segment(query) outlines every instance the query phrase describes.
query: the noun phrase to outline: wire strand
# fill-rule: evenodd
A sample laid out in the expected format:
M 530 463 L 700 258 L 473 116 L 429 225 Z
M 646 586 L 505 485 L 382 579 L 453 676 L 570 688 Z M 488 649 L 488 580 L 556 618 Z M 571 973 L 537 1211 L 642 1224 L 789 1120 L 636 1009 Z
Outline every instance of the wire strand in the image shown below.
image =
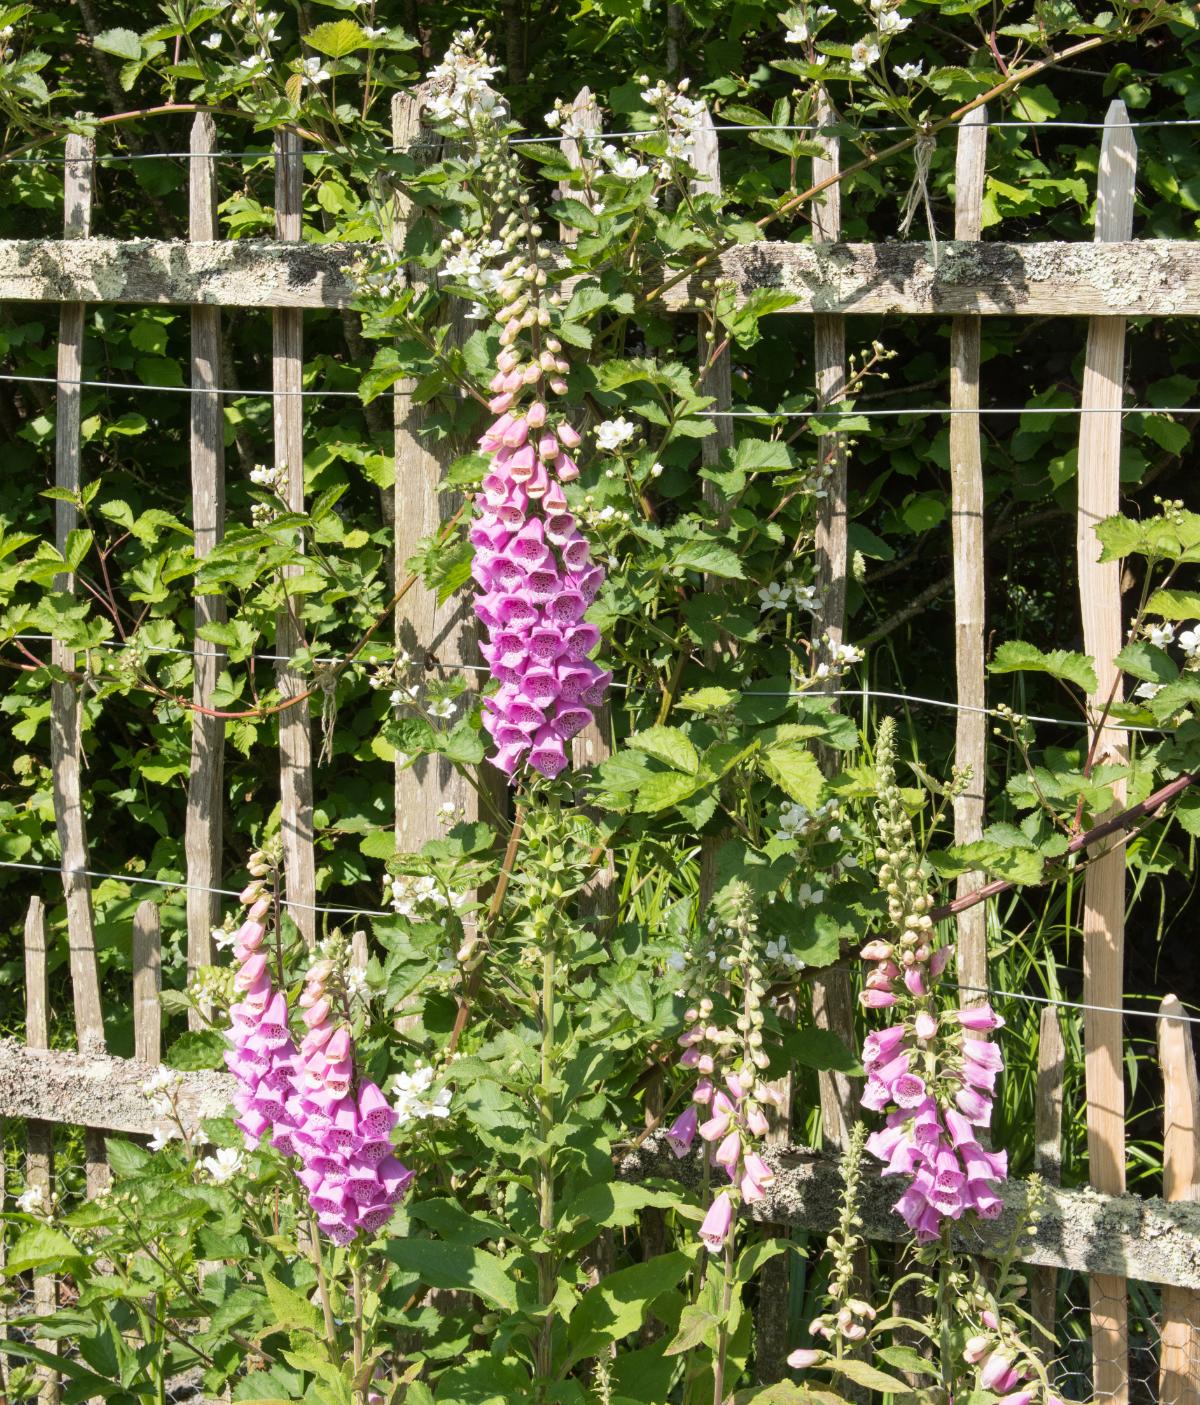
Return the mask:
M 1185 1014 L 1179 1015 L 1130 1007 L 1105 1006 L 1084 1002 L 1069 1001 L 1022 992 L 1007 991 L 988 987 L 963 985 L 949 979 L 939 982 L 945 986 L 998 999 L 1013 999 L 1064 1009 L 1118 1014 L 1122 1016 L 1156 1019 L 1169 1019 L 1193 1025 L 1200 1024 L 1200 1017 Z M 80 876 L 132 885 L 148 886 L 181 891 L 196 891 L 240 899 L 240 891 L 189 883 L 179 880 L 151 879 L 136 875 L 115 874 L 89 869 L 65 870 L 57 866 L 0 859 L 0 868 L 72 876 Z M 392 918 L 398 914 L 393 910 L 358 907 L 336 907 L 286 900 L 283 907 L 299 908 L 321 914 Z
M 977 713 L 999 719 L 1007 719 L 1011 714 L 992 708 L 864 686 L 856 689 L 810 690 L 748 690 L 743 697 L 797 700 L 822 696 L 860 699 L 865 706 L 872 698 L 903 702 L 911 706 L 928 706 L 960 712 Z M 197 651 L 179 646 L 148 645 L 135 641 L 106 640 L 95 646 L 120 651 L 130 643 L 149 652 L 194 657 Z M 367 669 L 389 660 L 370 657 L 325 656 L 311 659 L 316 664 Z M 1088 728 L 1091 724 L 1084 718 L 1071 719 L 1020 713 L 1020 717 L 1027 722 L 1066 727 Z M 487 664 L 445 663 L 434 660 L 427 668 L 443 673 L 490 673 Z M 1160 735 L 1170 729 L 1112 722 L 1111 730 Z M 52 635 L 23 633 L 10 636 L 7 642 L 54 643 Z M 294 663 L 297 656 L 257 653 L 252 656 L 257 662 Z M 630 691 L 634 685 L 614 680 L 609 686 L 615 691 Z
M 861 136 L 882 135 L 920 131 L 907 124 L 855 128 L 850 123 L 832 124 L 714 123 L 712 129 L 718 136 L 771 131 L 833 134 L 851 139 Z M 988 129 L 1018 129 L 1094 131 L 1199 126 L 1200 118 L 1178 118 L 1174 119 L 1148 119 L 1115 123 L 1057 120 L 1004 119 L 988 122 Z M 106 164 L 160 160 L 274 160 L 278 154 L 272 147 L 261 150 L 227 151 L 108 152 L 83 159 L 73 158 L 70 164 Z M 0 156 L 0 165 L 65 165 L 69 159 L 64 155 Z M 594 133 L 595 140 L 637 139 L 655 136 L 669 129 L 658 126 L 645 129 Z M 302 159 L 352 159 L 349 152 L 316 148 L 300 152 Z M 561 134 L 549 133 L 543 136 L 510 137 L 509 145 L 553 144 L 561 140 Z M 440 139 L 431 139 L 391 148 L 394 154 L 440 145 Z
M 1074 406 L 986 407 L 972 408 L 952 406 L 867 409 L 783 411 L 779 410 L 703 410 L 695 412 L 704 417 L 779 420 L 823 418 L 891 418 L 904 416 L 975 415 L 1013 415 L 1158 414 L 1200 414 L 1200 405 L 1188 406 L 1125 406 L 1113 408 Z M 193 395 L 212 395 L 269 399 L 286 397 L 362 399 L 358 391 L 327 389 L 280 390 L 152 385 L 91 379 L 61 380 L 55 377 L 0 372 L 0 382 L 46 384 L 62 389 L 91 388 Z

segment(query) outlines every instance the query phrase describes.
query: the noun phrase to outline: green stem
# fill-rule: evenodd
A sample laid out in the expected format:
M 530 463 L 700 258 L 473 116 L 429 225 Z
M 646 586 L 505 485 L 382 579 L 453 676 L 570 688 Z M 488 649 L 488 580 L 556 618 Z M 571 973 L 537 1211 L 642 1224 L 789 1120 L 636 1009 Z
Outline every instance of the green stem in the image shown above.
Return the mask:
M 364 1353 L 363 1312 L 363 1279 L 361 1263 L 355 1255 L 352 1265 L 352 1286 L 353 1308 L 352 1335 L 352 1353 L 354 1378 L 357 1383 L 362 1373 Z M 366 1405 L 368 1398 L 367 1383 L 361 1382 L 356 1390 L 356 1397 L 362 1405 Z
M 317 1274 L 319 1294 L 322 1309 L 327 1345 L 331 1361 L 336 1365 L 341 1364 L 341 1355 L 338 1349 L 337 1330 L 332 1310 L 329 1286 L 320 1245 L 319 1232 L 315 1215 L 310 1209 L 309 1216 L 310 1246 L 311 1257 Z
M 555 1000 L 554 994 L 556 967 L 553 921 L 552 916 L 544 936 L 543 966 L 540 1010 L 541 1042 L 539 1118 L 542 1147 L 538 1163 L 539 1223 L 545 1248 L 538 1255 L 539 1302 L 545 1314 L 536 1349 L 536 1368 L 539 1379 L 539 1398 L 543 1398 L 551 1377 L 553 1313 L 550 1307 L 557 1289 L 557 1257 L 549 1243 L 555 1225 L 555 1186 L 553 1154 L 548 1143 L 556 1121 L 552 1085 L 554 1076 Z
M 728 1320 L 732 1304 L 734 1265 L 734 1233 L 732 1228 L 725 1241 L 723 1262 L 724 1276 L 720 1325 L 718 1329 L 718 1340 L 716 1356 L 714 1362 L 713 1389 L 713 1405 L 723 1405 L 728 1346 Z

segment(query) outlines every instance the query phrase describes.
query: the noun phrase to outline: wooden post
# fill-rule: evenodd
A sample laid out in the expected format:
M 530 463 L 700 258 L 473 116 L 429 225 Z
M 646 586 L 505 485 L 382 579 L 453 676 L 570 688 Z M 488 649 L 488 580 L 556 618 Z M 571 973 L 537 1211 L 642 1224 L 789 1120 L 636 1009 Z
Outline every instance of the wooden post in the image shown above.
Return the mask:
M 219 922 L 219 895 L 213 891 L 222 884 L 224 720 L 194 710 L 191 720 L 191 750 L 185 835 L 188 888 L 186 897 L 188 938 L 187 963 L 189 977 L 213 961 L 212 930 Z M 199 561 L 221 541 L 225 509 L 223 406 L 215 388 L 220 387 L 220 309 L 213 307 L 195 306 L 191 313 L 192 380 L 190 446 L 195 558 Z M 211 115 L 203 113 L 196 116 L 191 133 L 189 240 L 210 241 L 218 237 L 216 163 L 209 154 L 216 150 L 216 129 Z M 224 656 L 222 647 L 197 633 L 194 640 L 193 699 L 199 707 L 210 707 Z M 193 604 L 196 629 L 227 622 L 224 596 L 195 594 Z M 204 1027 L 201 1011 L 189 1010 L 189 1029 Z
M 416 381 L 404 378 L 394 387 L 395 461 L 395 579 L 398 586 L 407 574 L 405 563 L 417 551 L 420 540 L 435 534 L 462 501 L 458 494 L 438 492 L 444 466 L 420 436 L 428 412 L 413 400 Z M 444 759 L 429 755 L 410 765 L 404 757 L 397 759 L 395 781 L 395 824 L 399 851 L 416 853 L 426 841 L 444 836 L 446 825 L 438 810 L 447 802 L 468 821 L 491 816 L 475 788 Z M 416 662 L 415 678 L 420 681 L 435 662 L 454 668 L 477 657 L 473 611 L 466 595 L 460 592 L 440 607 L 434 594 L 419 587 L 410 591 L 396 611 L 396 648 L 407 652 Z M 405 150 L 418 139 L 421 129 L 419 100 L 407 92 L 393 97 L 393 146 Z M 402 247 L 410 204 L 403 196 L 397 198 L 392 241 Z M 485 763 L 479 778 L 488 795 L 499 795 L 498 773 Z M 416 268 L 409 270 L 410 282 L 417 283 L 428 277 Z
M 734 445 L 734 425 L 726 413 L 732 408 L 731 363 L 729 348 L 721 344 L 721 330 L 715 318 L 702 314 L 697 322 L 697 352 L 701 370 L 700 391 L 713 397 L 715 432 L 700 440 L 701 462 L 705 468 L 715 465 L 723 452 Z M 718 136 L 709 111 L 706 107 L 695 123 L 692 165 L 698 173 L 691 186 L 693 195 L 719 195 L 722 190 Z M 700 839 L 699 907 L 702 915 L 713 896 L 716 885 L 716 855 L 722 841 L 720 836 L 707 835 Z M 715 484 L 705 479 L 702 488 L 705 503 L 717 514 L 723 526 L 728 520 L 728 508 Z M 722 646 L 718 644 L 711 652 L 713 658 Z M 707 340 L 711 331 L 714 341 Z
M 612 753 L 612 713 L 611 698 L 607 697 L 590 722 L 573 739 L 571 745 L 571 765 L 577 770 L 596 765 L 607 759 Z M 606 851 L 603 861 L 580 895 L 579 910 L 582 916 L 611 916 L 616 910 L 616 873 L 611 851 Z M 584 133 L 600 133 L 602 122 L 600 110 L 590 89 L 585 86 L 578 91 L 570 110 L 570 118 L 574 129 Z M 586 172 L 594 166 L 594 160 L 588 156 L 588 143 L 569 133 L 560 138 L 560 149 L 571 168 Z M 578 241 L 578 230 L 559 224 L 559 240 L 562 245 L 572 245 Z M 581 192 L 563 184 L 558 191 L 560 197 L 582 198 Z M 592 819 L 598 819 L 597 813 L 591 811 Z M 652 1105 L 648 1094 L 647 1107 Z
M 816 583 L 821 606 L 814 616 L 814 640 L 827 634 L 830 645 L 844 640 L 848 544 L 847 497 L 847 448 L 842 433 L 818 438 L 819 462 L 827 487 L 816 528 Z M 843 399 L 845 388 L 845 327 L 843 316 L 821 314 L 813 317 L 816 400 L 818 412 Z M 855 1117 L 856 1099 L 852 1081 L 842 1072 L 822 1071 L 818 1077 L 824 1146 L 828 1149 L 844 1150 Z M 847 975 L 839 972 L 812 983 L 812 1008 L 816 1026 L 832 1030 L 852 1046 L 854 1038 L 854 1006 Z M 840 236 L 840 184 L 833 184 L 810 205 L 813 243 L 836 242 Z M 839 139 L 818 132 L 816 139 L 826 154 L 813 158 L 812 177 L 814 185 L 836 175 L 840 168 Z M 815 118 L 822 127 L 833 115 L 824 93 Z M 831 755 L 821 755 L 827 773 L 837 763 Z
M 45 910 L 41 898 L 33 897 L 28 908 L 24 932 L 26 999 L 26 1046 L 32 1049 L 49 1049 L 49 1020 Z M 26 1187 L 40 1189 L 45 1203 L 50 1205 L 53 1193 L 53 1124 L 30 1119 L 27 1125 Z M 53 1275 L 36 1275 L 33 1280 L 34 1312 L 40 1316 L 51 1317 L 57 1306 L 57 1285 Z M 38 1398 L 44 1405 L 56 1405 L 60 1397 L 59 1376 L 47 1368 L 39 1366 L 37 1374 L 42 1381 Z M 40 1339 L 36 1344 L 45 1351 L 57 1352 L 57 1343 Z
M 52 684 L 51 705 L 51 744 L 55 815 L 61 854 L 77 1043 L 82 1053 L 101 1053 L 106 1048 L 94 940 L 93 911 L 88 877 L 86 825 L 81 783 L 82 707 L 79 692 L 73 681 Z M 81 452 L 81 381 L 84 337 L 84 305 L 77 303 L 61 304 L 57 373 L 56 487 L 78 494 L 82 485 Z M 94 142 L 74 135 L 67 138 L 64 199 L 64 238 L 83 239 L 90 237 L 94 173 Z M 91 1131 L 85 1139 L 88 1192 L 93 1195 L 108 1182 L 102 1137 Z M 78 526 L 80 514 L 72 502 L 57 500 L 56 507 L 56 547 L 65 555 L 70 535 Z M 56 640 L 51 647 L 52 662 L 67 673 L 75 672 L 76 655 Z M 56 588 L 73 594 L 76 586 L 73 573 L 56 576 Z
M 1062 1122 L 1065 1064 L 1065 1048 L 1057 1006 L 1043 1007 L 1040 1017 L 1037 1069 L 1035 1121 L 1035 1169 L 1049 1185 L 1058 1185 L 1061 1181 L 1062 1151 Z M 1056 1333 L 1057 1271 L 1049 1266 L 1030 1269 L 1030 1310 L 1035 1319 L 1050 1333 Z
M 982 837 L 985 808 L 987 719 L 985 712 L 984 622 L 985 618 L 984 495 L 979 409 L 980 357 L 980 318 L 963 316 L 951 319 L 951 388 L 950 447 L 957 699 L 961 708 L 956 717 L 955 763 L 973 773 L 970 787 L 954 801 L 955 843 L 969 843 Z M 981 239 L 987 134 L 986 108 L 978 108 L 962 120 L 958 132 L 955 197 L 955 239 L 961 241 Z M 981 904 L 958 915 L 956 965 L 963 1006 L 983 1003 L 987 984 L 987 905 Z M 984 878 L 977 872 L 958 879 L 957 892 L 960 897 L 976 889 Z
M 1121 317 L 1090 318 L 1084 374 L 1078 460 L 1078 578 L 1085 651 L 1094 657 L 1099 687 L 1090 704 L 1097 723 L 1110 698 L 1120 699 L 1120 670 L 1112 663 L 1123 642 L 1119 561 L 1099 563 L 1096 524 L 1119 511 L 1119 471 L 1125 323 Z M 1118 1194 L 1126 1188 L 1122 1016 L 1105 1010 L 1085 1010 L 1085 1061 L 1090 1181 L 1097 1189 Z M 1087 1005 L 1116 1008 L 1122 1004 L 1125 886 L 1124 842 L 1107 840 L 1101 856 L 1093 855 L 1085 876 L 1083 930 L 1083 1000 Z M 1132 234 L 1136 147 L 1123 102 L 1114 101 L 1107 112 L 1098 175 L 1095 236 L 1097 241 L 1128 241 Z M 1095 1274 L 1090 1281 L 1093 1352 L 1093 1389 L 1096 1400 L 1128 1405 L 1128 1297 L 1124 1278 Z M 1127 756 L 1126 736 L 1118 729 L 1106 726 L 1092 733 L 1093 764 L 1124 763 Z M 1125 786 L 1114 785 L 1114 803 L 1122 804 Z
M 1182 1003 L 1172 994 L 1163 999 L 1158 1024 L 1158 1048 L 1164 1088 L 1163 1195 L 1167 1201 L 1200 1201 L 1200 1086 L 1189 1024 L 1185 1023 Z M 1200 1398 L 1200 1292 L 1166 1285 L 1162 1290 L 1162 1311 L 1159 1395 L 1160 1405 L 1194 1405 Z
M 157 1066 L 161 1057 L 161 937 L 159 909 L 153 901 L 145 900 L 137 907 L 132 930 L 133 962 L 133 1007 L 135 1058 L 141 1062 Z
M 287 912 L 311 948 L 316 940 L 312 743 L 309 707 L 307 701 L 279 713 L 281 819 Z M 289 308 L 273 311 L 274 465 L 289 509 L 298 512 L 304 511 L 303 415 L 302 384 L 303 358 L 303 312 Z M 275 139 L 276 165 L 275 169 L 276 235 L 278 239 L 300 242 L 302 235 L 303 166 L 301 141 L 294 132 L 279 131 Z M 302 646 L 302 632 L 293 609 L 284 609 L 279 616 L 276 635 L 277 652 L 289 657 Z M 278 681 L 282 700 L 306 690 L 304 680 L 285 663 L 279 666 Z M 299 574 L 300 567 L 288 567 L 284 576 Z

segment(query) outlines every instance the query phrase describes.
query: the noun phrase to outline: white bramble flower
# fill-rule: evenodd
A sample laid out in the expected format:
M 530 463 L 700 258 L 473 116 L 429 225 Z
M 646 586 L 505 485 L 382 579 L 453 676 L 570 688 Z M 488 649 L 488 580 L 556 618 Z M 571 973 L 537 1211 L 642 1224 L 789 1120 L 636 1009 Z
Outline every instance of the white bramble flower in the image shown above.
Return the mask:
M 910 26 L 912 22 L 911 18 L 903 16 L 896 9 L 882 11 L 878 16 L 877 23 L 881 35 L 890 35 L 902 32 Z
M 345 976 L 345 986 L 347 995 L 353 998 L 363 998 L 367 992 L 366 969 L 361 966 L 350 966 L 347 970 Z
M 807 24 L 802 21 L 787 29 L 784 36 L 784 42 L 791 44 L 799 44 L 805 42 L 810 37 Z
M 302 79 L 302 83 L 306 85 L 311 84 L 316 85 L 328 80 L 331 76 L 330 71 L 323 66 L 323 62 L 319 57 L 313 56 L 303 60 L 300 71 Z
M 1147 636 L 1150 643 L 1160 648 L 1165 648 L 1174 641 L 1175 637 L 1174 625 L 1164 621 L 1163 623 L 1149 626 L 1147 630 Z
M 1176 641 L 1188 659 L 1195 658 L 1200 652 L 1200 630 L 1191 628 L 1182 631 L 1177 637 Z
M 914 81 L 921 76 L 923 69 L 923 59 L 916 62 L 896 65 L 894 69 L 895 76 L 902 82 L 909 83 Z
M 200 42 L 203 46 L 211 50 L 215 50 L 220 47 L 224 37 L 220 31 L 215 31 Z
M 448 719 L 454 714 L 454 702 L 449 698 L 443 697 L 432 702 L 427 709 L 428 715 L 437 719 Z
M 595 431 L 598 448 L 608 451 L 616 450 L 633 438 L 636 431 L 636 427 L 622 416 L 618 416 L 616 419 L 602 422 L 597 425 Z
M 768 959 L 775 961 L 789 970 L 798 971 L 806 968 L 806 962 L 793 954 L 783 939 L 772 939 L 766 944 L 765 954 Z
M 219 1148 L 214 1155 L 203 1158 L 200 1164 L 214 1184 L 219 1185 L 225 1184 L 234 1178 L 243 1168 L 245 1163 L 243 1153 L 236 1148 Z
M 777 609 L 786 608 L 791 597 L 791 593 L 787 585 L 782 585 L 776 582 L 772 582 L 758 592 L 760 603 L 760 612 Z
M 398 1073 L 392 1081 L 390 1092 L 400 1125 L 408 1121 L 430 1119 L 443 1120 L 449 1117 L 452 1094 L 449 1088 L 442 1088 L 430 1098 L 428 1094 L 434 1079 L 434 1069 L 418 1061 L 412 1073 Z
M 386 27 L 375 27 L 365 26 L 363 32 L 368 40 L 373 41 L 383 38 L 389 33 Z
M 226 950 L 233 946 L 235 938 L 235 933 L 227 927 L 212 927 L 210 935 L 216 949 L 220 951 Z
M 147 1143 L 150 1150 L 157 1152 L 163 1150 L 171 1141 L 179 1139 L 181 1134 L 176 1127 L 168 1127 L 161 1130 L 157 1130 Z
M 33 1215 L 41 1213 L 46 1209 L 46 1197 L 41 1185 L 30 1185 L 16 1199 L 16 1205 L 19 1211 L 26 1214 Z
M 557 109 L 553 109 L 544 115 L 544 121 L 546 126 L 552 129 L 557 129 L 561 124 L 563 119 L 563 115 L 561 111 Z
M 834 663 L 840 666 L 846 666 L 862 661 L 864 655 L 861 649 L 853 645 L 834 642 L 830 646 L 830 654 Z
M 854 73 L 863 73 L 871 65 L 878 61 L 880 54 L 880 50 L 873 38 L 864 38 L 854 43 L 851 48 L 851 59 L 849 67 Z

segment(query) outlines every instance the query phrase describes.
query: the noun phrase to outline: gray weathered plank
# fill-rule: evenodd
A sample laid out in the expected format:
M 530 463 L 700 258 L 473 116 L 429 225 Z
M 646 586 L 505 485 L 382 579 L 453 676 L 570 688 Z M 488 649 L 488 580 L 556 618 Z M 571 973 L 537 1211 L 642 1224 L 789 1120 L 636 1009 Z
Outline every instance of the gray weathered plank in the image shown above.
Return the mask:
M 463 501 L 458 493 L 438 492 L 452 453 L 438 457 L 422 433 L 430 411 L 412 398 L 417 382 L 405 377 L 394 387 L 395 517 L 394 569 L 397 589 L 407 574 L 406 563 L 418 550 L 421 539 L 436 535 Z M 397 758 L 395 777 L 395 826 L 399 851 L 416 853 L 426 841 L 444 836 L 447 821 L 440 808 L 448 803 L 456 817 L 471 820 L 493 817 L 481 794 L 444 758 L 429 754 L 408 765 L 407 758 Z M 405 596 L 395 613 L 395 642 L 416 663 L 410 679 L 419 685 L 438 674 L 432 670 L 435 662 L 453 670 L 458 664 L 477 661 L 475 622 L 469 596 L 460 591 L 439 605 L 436 594 L 419 585 Z M 410 93 L 396 94 L 392 108 L 394 145 L 401 149 L 417 139 L 421 130 L 419 99 Z M 396 200 L 393 241 L 402 246 L 410 204 L 403 196 Z M 492 801 L 499 793 L 496 768 L 484 765 L 479 774 L 483 791 Z M 409 274 L 413 282 L 428 280 L 429 275 L 415 266 Z M 462 323 L 451 327 L 449 341 L 460 342 Z M 467 680 L 477 684 L 480 675 L 470 675 Z
M 55 815 L 61 854 L 77 1043 L 82 1052 L 102 1052 L 105 1046 L 90 883 L 86 875 L 88 849 L 81 775 L 82 711 L 78 688 L 69 680 L 51 685 L 51 748 Z M 81 388 L 85 309 L 83 303 L 65 303 L 61 306 L 57 362 L 56 487 L 76 494 L 82 486 Z M 94 142 L 73 135 L 67 141 L 64 174 L 64 232 L 66 243 L 87 239 L 90 233 L 94 174 Z M 88 1193 L 95 1194 L 108 1182 L 102 1142 L 90 1137 L 85 1148 Z M 60 553 L 66 553 L 69 536 L 79 525 L 79 512 L 73 502 L 60 500 L 55 502 L 55 544 Z M 75 652 L 54 641 L 51 650 L 52 662 L 66 673 L 74 672 Z M 56 588 L 74 594 L 76 580 L 71 573 L 56 576 Z
M 1152 1283 L 1169 1283 L 1188 1288 L 1200 1287 L 1200 1203 L 1123 1195 L 1106 1195 L 1088 1187 L 1070 1190 L 1048 1187 L 1036 1234 L 1018 1253 L 1020 1261 L 1093 1274 L 1115 1274 Z M 768 1148 L 764 1158 L 775 1167 L 777 1180 L 765 1198 L 748 1211 L 756 1222 L 801 1226 L 823 1234 L 836 1222 L 843 1185 L 838 1158 L 807 1148 Z M 1003 1254 L 1028 1197 L 1025 1182 L 1012 1180 L 1000 1188 L 1006 1209 L 996 1221 L 964 1221 L 953 1225 L 953 1243 L 958 1250 L 980 1255 Z M 619 1177 L 632 1183 L 653 1176 L 667 1177 L 698 1188 L 702 1177 L 701 1154 L 677 1161 L 660 1133 L 655 1133 L 642 1146 L 620 1158 Z M 891 1208 L 903 1187 L 903 1178 L 864 1177 L 860 1210 L 865 1234 L 873 1240 L 907 1241 L 911 1231 Z
M 985 713 L 985 592 L 984 485 L 980 428 L 979 409 L 981 328 L 978 316 L 954 317 L 951 326 L 950 404 L 961 412 L 949 419 L 954 590 L 956 690 L 960 710 L 956 714 L 955 765 L 972 770 L 972 782 L 954 801 L 955 843 L 969 843 L 982 837 L 985 808 L 987 717 Z M 979 240 L 981 235 L 987 136 L 986 107 L 971 112 L 959 126 L 956 162 L 955 207 L 955 238 L 959 241 Z M 960 914 L 957 921 L 956 968 L 964 1006 L 982 1003 L 987 985 L 987 906 L 982 903 Z M 965 896 L 984 881 L 978 872 L 959 878 L 956 895 Z
M 1062 1121 L 1066 1054 L 1058 1006 L 1047 1005 L 1040 1014 L 1037 1069 L 1035 1120 L 1035 1169 L 1049 1184 L 1058 1185 L 1061 1179 L 1062 1155 Z M 1054 1332 L 1057 1315 L 1057 1272 L 1052 1268 L 1037 1268 L 1030 1279 L 1030 1311 L 1047 1331 Z
M 29 1049 L 49 1049 L 49 1004 L 45 911 L 43 901 L 36 896 L 31 899 L 26 918 L 24 933 L 26 996 L 26 1044 Z M 50 1205 L 53 1194 L 53 1122 L 30 1117 L 27 1124 L 26 1188 L 40 1189 L 45 1203 Z M 57 1282 L 53 1275 L 37 1274 L 33 1280 L 34 1313 L 47 1317 L 54 1313 L 58 1302 Z M 60 1398 L 60 1377 L 47 1367 L 37 1367 L 41 1384 L 38 1397 L 43 1405 L 56 1405 Z M 57 1352 L 57 1344 L 50 1340 L 39 1340 L 36 1344 L 45 1351 Z
M 13 1038 L 0 1039 L 0 1101 L 11 1117 L 51 1118 L 60 1125 L 78 1125 L 89 1129 L 148 1136 L 169 1126 L 166 1120 L 156 1117 L 142 1088 L 147 1078 L 147 1067 L 137 1060 L 119 1058 L 104 1054 L 88 1055 L 68 1050 L 36 1050 Z M 226 1114 L 235 1085 L 229 1074 L 218 1072 L 191 1072 L 182 1075 L 179 1104 L 189 1122 Z
M 304 701 L 279 713 L 281 823 L 287 912 L 310 947 L 316 942 L 313 760 L 309 704 Z M 304 512 L 303 400 L 297 393 L 302 387 L 303 359 L 303 312 L 297 308 L 277 308 L 273 314 L 273 388 L 284 393 L 273 400 L 274 462 L 279 488 L 291 511 Z M 296 133 L 280 131 L 276 136 L 276 233 L 279 239 L 299 242 L 302 234 L 303 169 L 302 144 Z M 280 611 L 276 633 L 277 652 L 288 658 L 302 646 L 302 634 L 293 612 Z M 285 663 L 278 668 L 278 683 L 282 700 L 306 691 L 305 680 Z M 301 566 L 284 567 L 284 578 L 301 573 Z
M 132 928 L 133 968 L 133 1012 L 135 1057 L 137 1061 L 155 1066 L 160 1062 L 162 1013 L 160 1000 L 161 984 L 161 927 L 159 909 L 153 901 L 145 900 L 137 907 Z
M 1111 698 L 1121 699 L 1121 671 L 1113 661 L 1125 640 L 1119 561 L 1100 562 L 1095 525 L 1120 511 L 1120 450 L 1124 377 L 1125 325 L 1121 317 L 1097 316 L 1089 322 L 1082 391 L 1082 407 L 1096 412 L 1081 416 L 1078 461 L 1077 572 L 1085 651 L 1095 659 L 1098 688 L 1089 701 L 1093 719 L 1098 721 Z M 1084 879 L 1083 944 L 1083 983 L 1088 1144 L 1090 1182 L 1100 1190 L 1117 1194 L 1125 1189 L 1125 1097 L 1122 1017 L 1114 1011 L 1122 1005 L 1126 866 L 1124 842 L 1120 838 L 1092 857 Z M 1095 237 L 1098 245 L 1131 238 L 1135 196 L 1136 145 L 1123 102 L 1110 104 L 1102 141 L 1097 190 Z M 1093 1358 L 1093 1388 L 1096 1399 L 1114 1405 L 1128 1405 L 1129 1389 L 1127 1289 L 1122 1277 L 1096 1274 L 1090 1282 Z M 1107 725 L 1090 734 L 1093 763 L 1123 765 L 1128 755 L 1127 734 Z M 1122 805 L 1126 786 L 1120 781 L 1113 788 L 1114 805 Z
M 1164 1195 L 1169 1202 L 1200 1202 L 1200 1088 L 1191 1033 L 1181 1001 L 1169 994 L 1162 1002 L 1158 1024 L 1159 1061 L 1164 1085 L 1163 1131 Z M 1200 1293 L 1169 1285 L 1163 1289 L 1162 1298 L 1159 1398 L 1161 1405 L 1194 1405 L 1200 1397 Z
M 936 268 L 928 243 L 836 244 L 826 246 L 768 241 L 739 246 L 722 256 L 719 267 L 678 284 L 664 295 L 664 305 L 677 310 L 700 291 L 699 280 L 716 276 L 732 278 L 742 297 L 760 287 L 783 288 L 796 296 L 793 313 L 1022 316 L 1164 316 L 1200 314 L 1200 266 L 1193 241 L 1139 240 L 1106 247 L 1082 242 L 942 243 Z M 82 242 L 0 240 L 0 300 L 204 304 L 216 306 L 314 308 L 347 306 L 353 295 L 353 283 L 343 268 L 372 245 L 306 243 L 298 247 L 271 241 L 223 241 L 200 245 L 174 241 L 90 239 Z
M 196 709 L 191 715 L 191 745 L 185 832 L 187 875 L 187 966 L 189 978 L 214 959 L 211 932 L 219 918 L 219 895 L 222 849 L 224 720 Z M 200 559 L 215 547 L 223 536 L 225 508 L 224 421 L 221 397 L 214 391 L 222 385 L 220 310 L 198 305 L 191 312 L 192 389 L 190 408 L 190 450 L 195 558 Z M 189 232 L 191 240 L 210 241 L 218 234 L 216 164 L 207 154 L 216 150 L 216 126 L 210 114 L 196 116 L 191 133 Z M 193 699 L 198 709 L 211 708 L 225 650 L 197 634 L 194 640 Z M 219 594 L 195 594 L 193 601 L 195 627 L 226 623 L 226 599 Z M 202 1011 L 190 1010 L 189 1028 L 203 1028 Z

